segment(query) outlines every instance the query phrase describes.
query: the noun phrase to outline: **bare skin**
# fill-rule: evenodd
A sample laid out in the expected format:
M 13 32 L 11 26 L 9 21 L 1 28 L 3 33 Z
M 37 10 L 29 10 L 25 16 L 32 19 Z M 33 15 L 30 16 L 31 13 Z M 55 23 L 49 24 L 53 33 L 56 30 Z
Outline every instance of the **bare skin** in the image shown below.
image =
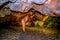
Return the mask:
M 22 29 L 24 33 L 25 31 L 25 25 L 28 20 L 28 15 L 26 16 L 21 20 L 22 25 Z

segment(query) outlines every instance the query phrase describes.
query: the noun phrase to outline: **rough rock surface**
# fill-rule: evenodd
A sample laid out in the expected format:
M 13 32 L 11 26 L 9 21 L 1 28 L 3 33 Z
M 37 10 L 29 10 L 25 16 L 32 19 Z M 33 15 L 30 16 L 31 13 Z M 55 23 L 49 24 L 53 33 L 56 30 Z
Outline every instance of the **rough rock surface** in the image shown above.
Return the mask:
M 3 29 L 1 30 L 0 31 L 0 40 L 60 40 L 60 36 L 56 35 L 52 35 L 48 36 L 42 33 L 34 32 L 36 31 L 32 32 L 30 31 L 24 32 L 20 31 L 20 32 L 10 29 Z

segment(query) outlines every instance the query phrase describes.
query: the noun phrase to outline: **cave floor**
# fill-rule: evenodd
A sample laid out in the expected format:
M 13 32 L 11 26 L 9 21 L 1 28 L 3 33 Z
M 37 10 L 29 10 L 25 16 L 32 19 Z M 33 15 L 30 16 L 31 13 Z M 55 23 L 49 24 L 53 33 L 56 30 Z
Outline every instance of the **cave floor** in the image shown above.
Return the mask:
M 0 30 L 0 40 L 60 40 L 60 35 L 59 34 L 51 35 L 47 35 L 41 32 L 37 31 L 30 31 L 26 30 L 26 32 L 23 32 L 21 28 L 20 31 L 15 30 L 12 28 L 4 28 Z

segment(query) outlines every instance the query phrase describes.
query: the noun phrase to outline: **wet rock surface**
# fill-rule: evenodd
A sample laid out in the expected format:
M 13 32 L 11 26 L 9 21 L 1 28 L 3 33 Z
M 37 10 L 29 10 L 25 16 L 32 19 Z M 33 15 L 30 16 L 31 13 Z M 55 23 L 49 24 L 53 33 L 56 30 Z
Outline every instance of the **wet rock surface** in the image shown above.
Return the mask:
M 1 30 L 0 31 L 0 40 L 60 40 L 60 36 L 58 35 L 50 35 L 48 36 L 43 33 L 39 33 L 34 31 L 33 32 L 31 31 L 21 32 L 23 31 L 18 31 L 11 29 L 3 29 Z

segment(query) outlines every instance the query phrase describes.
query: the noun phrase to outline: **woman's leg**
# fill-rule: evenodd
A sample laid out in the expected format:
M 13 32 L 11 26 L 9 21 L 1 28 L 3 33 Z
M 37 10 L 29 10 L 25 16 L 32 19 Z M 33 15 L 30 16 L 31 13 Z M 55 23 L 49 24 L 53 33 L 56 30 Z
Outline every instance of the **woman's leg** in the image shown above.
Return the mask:
M 28 20 L 28 16 L 26 16 L 21 20 L 23 32 L 25 32 L 25 25 Z

